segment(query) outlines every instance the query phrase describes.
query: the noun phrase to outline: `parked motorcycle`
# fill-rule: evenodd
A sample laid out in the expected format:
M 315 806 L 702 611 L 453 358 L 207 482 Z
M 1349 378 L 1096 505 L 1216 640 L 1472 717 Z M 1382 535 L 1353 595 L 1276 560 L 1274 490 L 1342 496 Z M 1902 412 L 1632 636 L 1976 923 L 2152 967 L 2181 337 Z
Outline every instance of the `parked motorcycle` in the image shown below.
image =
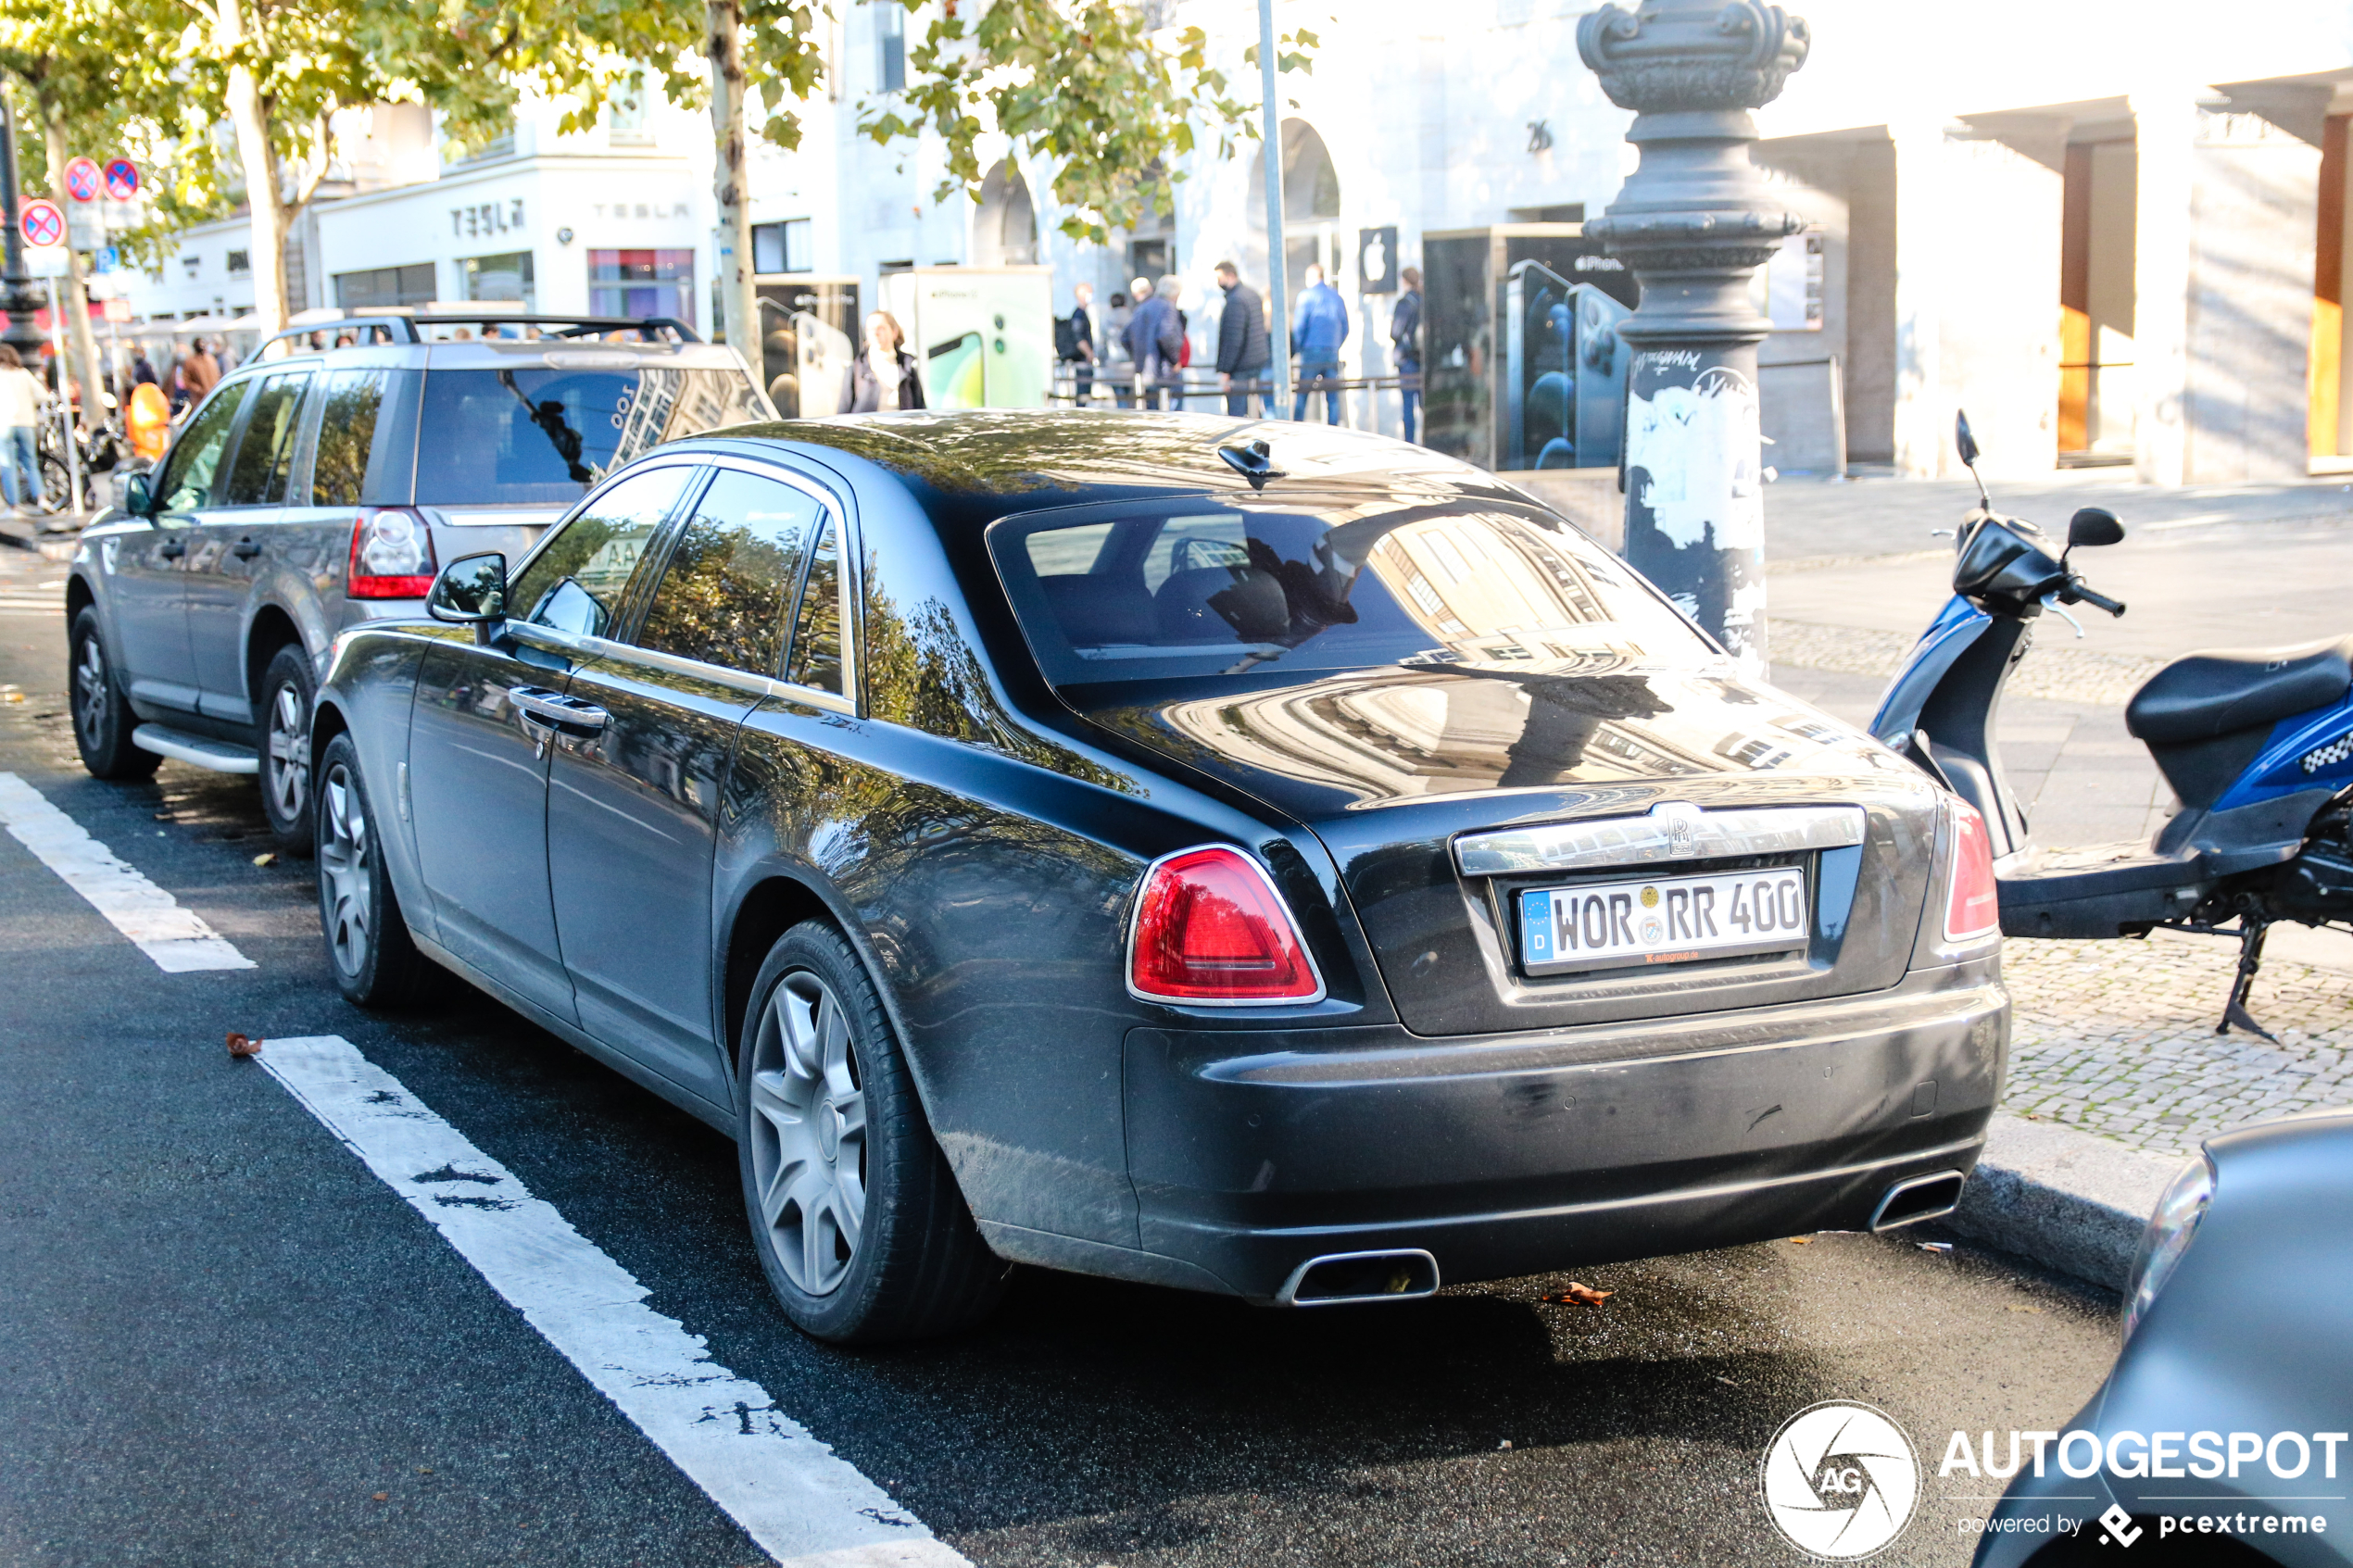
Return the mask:
M 2270 926 L 2285 920 L 2318 927 L 2353 919 L 2353 635 L 2280 648 L 2201 650 L 2165 666 L 2139 688 L 2126 708 L 2127 731 L 2145 745 L 2181 806 L 2150 842 L 2057 848 L 2037 844 L 2004 775 L 1994 733 L 2003 687 L 2026 654 L 2043 610 L 2084 604 L 2121 618 L 2127 607 L 2093 590 L 2069 562 L 2074 548 L 2113 546 L 2125 536 L 2118 519 L 2097 507 L 2076 511 L 2057 558 L 2034 523 L 1994 513 L 1976 466 L 1979 451 L 1964 412 L 1956 422 L 1958 451 L 1981 494 L 1957 534 L 1953 592 L 1890 685 L 1870 731 L 1978 809 L 1994 857 L 2002 929 L 2007 935 L 2078 938 L 2143 937 L 2158 928 L 2238 938 L 2239 963 L 2218 1034 L 2235 1027 L 2272 1039 L 2246 1010 Z

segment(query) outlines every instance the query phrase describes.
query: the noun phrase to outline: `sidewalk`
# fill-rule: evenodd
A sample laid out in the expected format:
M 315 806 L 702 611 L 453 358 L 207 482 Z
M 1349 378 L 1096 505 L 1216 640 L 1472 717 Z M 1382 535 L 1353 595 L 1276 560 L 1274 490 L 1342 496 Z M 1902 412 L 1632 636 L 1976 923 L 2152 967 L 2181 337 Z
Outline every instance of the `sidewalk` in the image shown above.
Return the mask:
M 2014 1001 L 2012 1053 L 2003 1108 L 1956 1229 L 2111 1287 L 2120 1286 L 2148 1207 L 2203 1137 L 2258 1118 L 2353 1102 L 2353 935 L 2275 926 L 2250 1010 L 2280 1039 L 2213 1033 L 2236 965 L 2236 942 L 2159 931 L 2144 942 L 2009 941 L 2004 966 Z M 2286 644 L 2352 632 L 2353 494 L 2337 482 L 2196 492 L 2140 489 L 2094 470 L 2028 495 L 1996 492 L 1996 506 L 2059 528 L 2075 505 L 2108 505 L 2127 521 L 2128 542 L 2083 559 L 2088 576 L 2133 608 L 2122 622 L 2092 615 L 2079 642 L 2064 621 L 2046 617 L 2007 692 L 1998 725 L 2007 771 L 2039 840 L 2056 845 L 2147 839 L 2172 810 L 2171 797 L 2144 747 L 2123 729 L 2123 704 L 2149 672 L 2197 646 Z M 1779 552 L 1769 583 L 1769 650 L 1775 684 L 1844 720 L 1868 721 L 1891 674 L 1948 591 L 1949 544 L 1927 551 L 1884 519 L 1951 521 L 1974 495 L 1973 486 L 1862 481 L 1845 485 L 1782 484 L 1768 493 L 1768 533 Z

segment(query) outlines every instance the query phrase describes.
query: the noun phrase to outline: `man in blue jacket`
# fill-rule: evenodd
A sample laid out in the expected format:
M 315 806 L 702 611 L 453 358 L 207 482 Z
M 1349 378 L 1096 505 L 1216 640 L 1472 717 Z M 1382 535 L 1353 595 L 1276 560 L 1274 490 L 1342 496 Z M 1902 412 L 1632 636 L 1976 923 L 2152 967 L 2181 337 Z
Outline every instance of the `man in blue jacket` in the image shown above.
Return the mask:
M 1326 282 L 1322 266 L 1311 263 L 1304 270 L 1304 286 L 1298 299 L 1291 332 L 1291 347 L 1299 363 L 1299 380 L 1292 416 L 1294 420 L 1304 420 L 1312 388 L 1319 383 L 1324 384 L 1328 424 L 1340 424 L 1340 391 L 1329 384 L 1340 377 L 1340 353 L 1351 331 L 1342 296 Z
M 1174 302 L 1158 295 L 1151 279 L 1140 277 L 1134 280 L 1130 289 L 1138 304 L 1126 330 L 1125 342 L 1135 369 L 1140 395 L 1139 400 L 1140 407 L 1154 408 L 1166 408 L 1165 388 L 1175 383 L 1183 347 L 1183 332 Z

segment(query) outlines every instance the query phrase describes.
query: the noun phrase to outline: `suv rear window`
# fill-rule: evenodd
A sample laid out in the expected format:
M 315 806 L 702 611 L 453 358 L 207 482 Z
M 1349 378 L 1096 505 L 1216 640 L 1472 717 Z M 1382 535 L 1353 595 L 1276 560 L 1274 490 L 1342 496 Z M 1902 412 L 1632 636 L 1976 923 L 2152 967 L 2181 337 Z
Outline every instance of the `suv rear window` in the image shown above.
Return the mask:
M 1200 500 L 1006 520 L 989 530 L 991 551 L 1031 646 L 1051 682 L 1075 684 L 1166 676 L 1239 675 L 1258 668 L 1327 670 L 1403 663 L 1478 664 L 1527 671 L 1590 668 L 1599 661 L 1688 662 L 1710 655 L 1708 645 L 1682 616 L 1614 557 L 1556 517 L 1473 502 L 1299 496 Z
M 750 382 L 738 372 L 667 367 L 574 369 L 524 366 L 510 369 L 434 369 L 426 373 L 420 424 L 415 496 L 420 505 L 491 505 L 506 503 L 567 503 L 576 499 L 606 473 L 663 441 L 770 416 Z

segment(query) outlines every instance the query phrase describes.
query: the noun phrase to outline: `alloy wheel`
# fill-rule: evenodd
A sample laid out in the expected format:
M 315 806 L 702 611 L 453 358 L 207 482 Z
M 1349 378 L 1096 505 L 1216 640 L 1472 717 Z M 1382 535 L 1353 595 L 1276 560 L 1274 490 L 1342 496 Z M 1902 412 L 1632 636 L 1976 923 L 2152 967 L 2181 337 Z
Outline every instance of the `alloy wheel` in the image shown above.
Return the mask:
M 867 1185 L 867 1107 L 848 1016 L 831 987 L 813 972 L 799 970 L 777 984 L 763 1010 L 753 1046 L 750 1099 L 753 1176 L 763 1241 L 792 1285 L 809 1296 L 824 1296 L 839 1286 L 852 1263 L 864 1223 Z
M 293 682 L 281 684 L 272 699 L 267 738 L 267 785 L 274 813 L 280 822 L 295 823 L 306 802 L 309 784 L 310 746 L 298 690 Z
M 95 752 L 104 743 L 111 692 L 106 658 L 99 639 L 94 635 L 83 638 L 73 673 L 74 696 L 73 712 L 84 749 Z
M 346 975 L 360 975 L 367 962 L 372 935 L 370 925 L 372 888 L 370 829 L 361 797 L 349 768 L 339 761 L 327 774 L 321 800 L 322 831 L 317 857 L 325 897 L 329 945 L 338 968 Z

